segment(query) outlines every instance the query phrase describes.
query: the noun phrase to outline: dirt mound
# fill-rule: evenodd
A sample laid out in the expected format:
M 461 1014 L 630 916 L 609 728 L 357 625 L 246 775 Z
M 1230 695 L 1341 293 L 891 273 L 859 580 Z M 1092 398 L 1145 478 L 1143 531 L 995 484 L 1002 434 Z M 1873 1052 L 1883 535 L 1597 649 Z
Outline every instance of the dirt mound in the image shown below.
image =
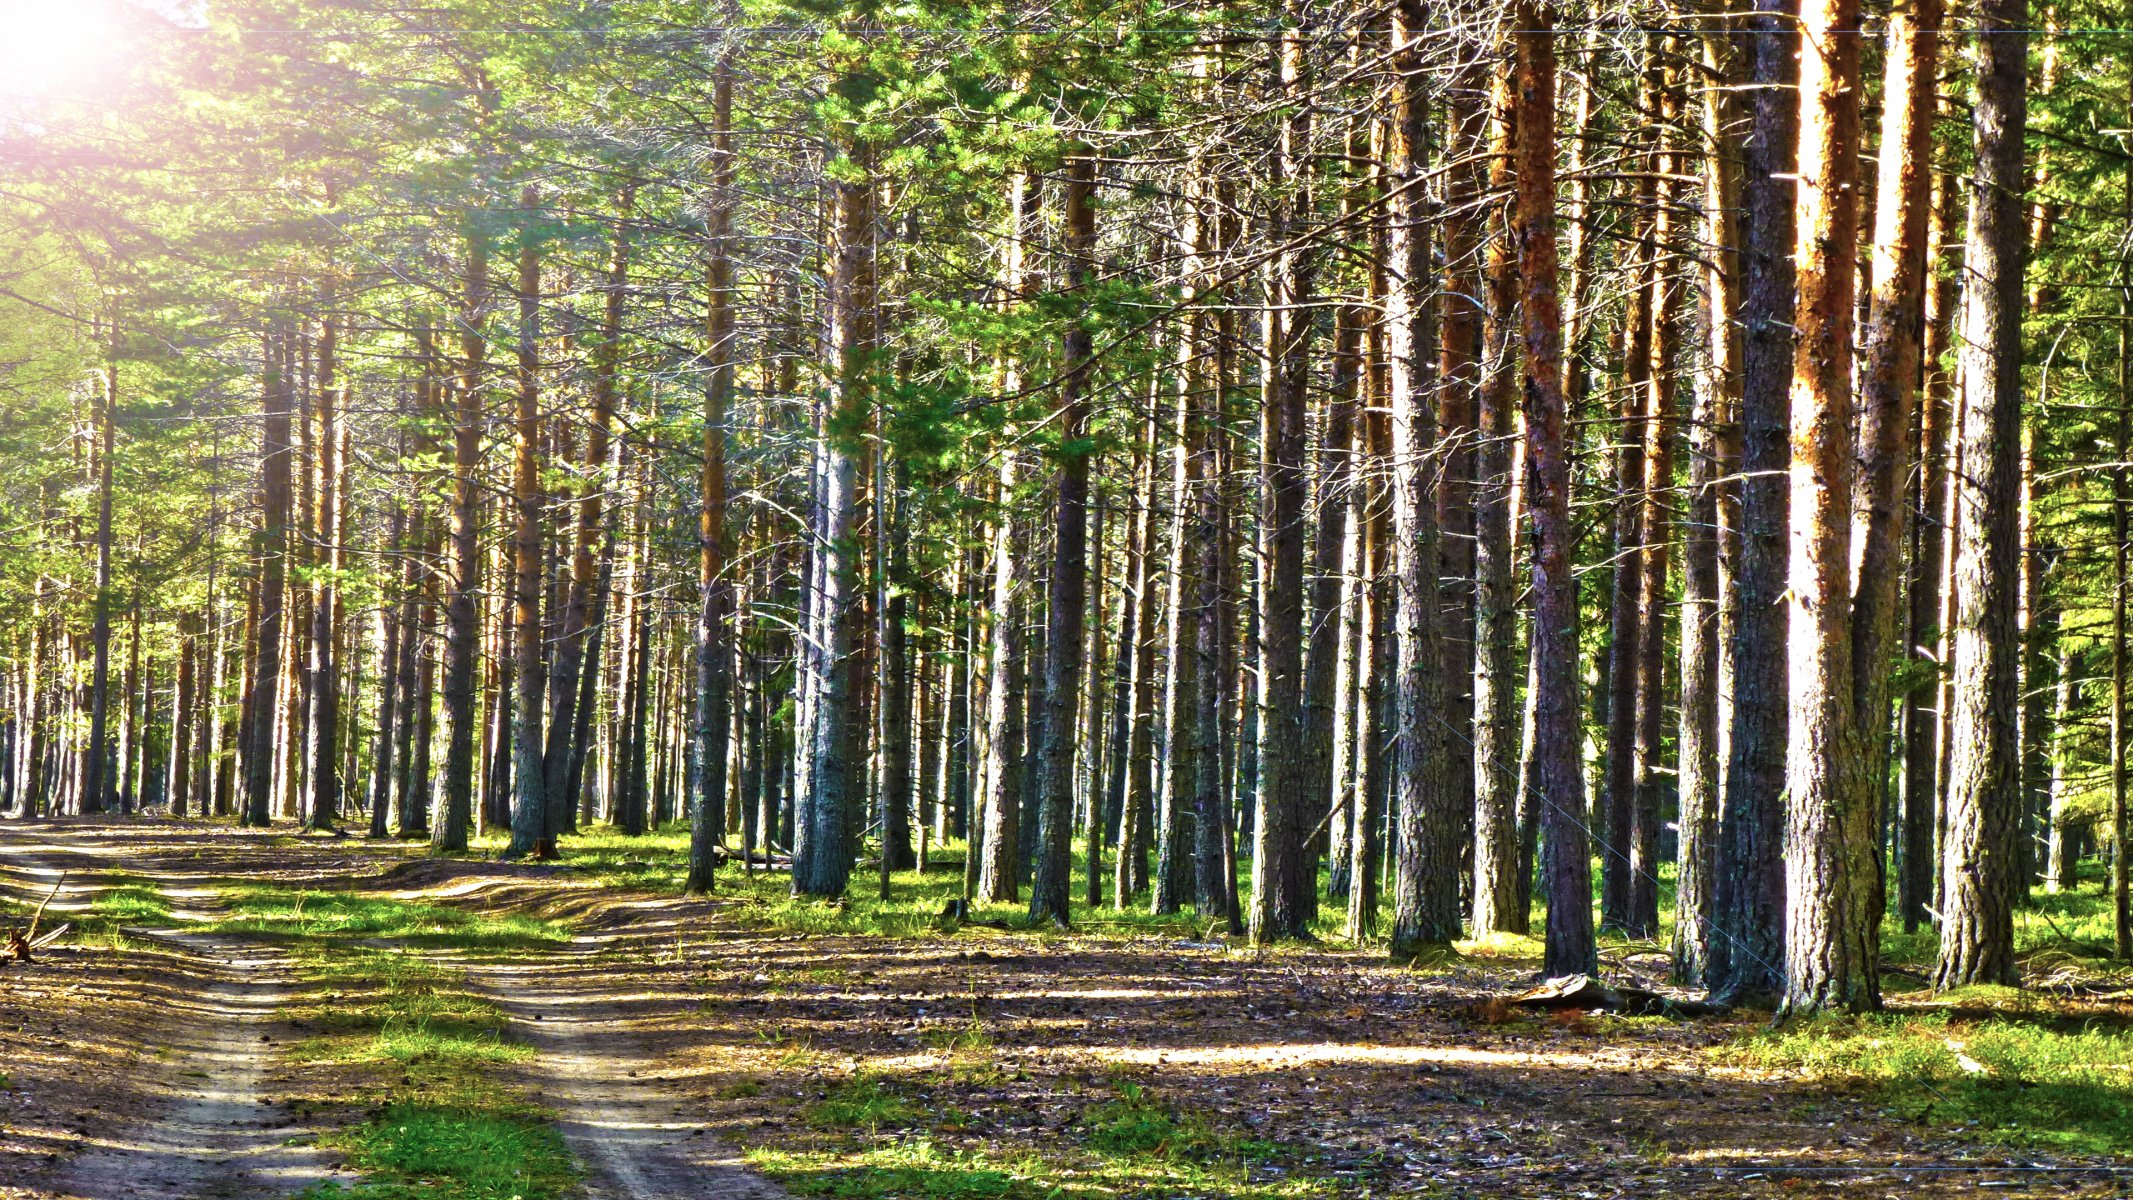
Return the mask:
M 426 890 L 448 887 L 469 880 L 489 880 L 526 879 L 555 881 L 568 880 L 572 873 L 569 868 L 557 864 L 501 861 L 492 859 L 421 857 L 398 863 L 377 874 L 357 881 L 362 887 Z

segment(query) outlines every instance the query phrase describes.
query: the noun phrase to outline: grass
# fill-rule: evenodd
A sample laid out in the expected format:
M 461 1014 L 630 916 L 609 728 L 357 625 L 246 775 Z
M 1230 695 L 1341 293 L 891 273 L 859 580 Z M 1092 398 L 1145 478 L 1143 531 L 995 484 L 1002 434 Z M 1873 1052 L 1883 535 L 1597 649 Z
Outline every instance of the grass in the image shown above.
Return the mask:
M 341 1067 L 335 1075 L 351 1077 L 366 1119 L 333 1129 L 321 1142 L 343 1152 L 364 1180 L 348 1190 L 333 1185 L 306 1193 L 315 1200 L 334 1195 L 360 1200 L 559 1200 L 573 1193 L 578 1175 L 562 1142 L 532 1100 L 494 1077 L 497 1066 L 530 1058 L 531 1049 L 505 1040 L 507 1018 L 492 1002 L 470 990 L 463 973 L 410 953 L 346 947 L 311 959 L 306 972 L 314 997 L 291 1015 L 319 1033 L 293 1048 L 290 1055 L 303 1067 Z
M 567 941 L 568 931 L 554 922 L 518 915 L 487 915 L 444 906 L 337 891 L 302 889 L 270 885 L 228 888 L 222 892 L 230 914 L 209 930 L 310 941 L 389 940 L 407 945 L 463 951 L 503 951 L 545 948 Z
M 330 1184 L 305 1192 L 306 1200 L 561 1200 L 574 1194 L 579 1173 L 558 1135 L 529 1094 L 497 1075 L 498 1068 L 531 1058 L 531 1049 L 507 1040 L 508 1018 L 494 1003 L 472 989 L 464 972 L 407 948 L 414 947 L 496 953 L 551 946 L 568 936 L 560 925 L 525 917 L 488 915 L 390 898 L 271 885 L 245 885 L 222 890 L 228 914 L 209 929 L 277 939 L 297 958 L 308 987 L 306 999 L 290 1008 L 290 1019 L 313 1034 L 290 1049 L 288 1055 L 317 1093 L 312 1101 L 345 1117 L 320 1142 L 343 1153 L 362 1180 L 349 1189 Z
M 1021 1152 L 1002 1154 L 997 1144 L 964 1135 L 973 1120 L 967 1113 L 934 1102 L 926 1076 L 895 1078 L 862 1075 L 846 1081 L 798 1111 L 812 1134 L 748 1153 L 750 1164 L 797 1195 L 865 1200 L 927 1200 L 1076 1198 L 1082 1200 L 1126 1194 L 1148 1198 L 1221 1196 L 1252 1200 L 1331 1195 L 1332 1181 L 1274 1165 L 1292 1157 L 1283 1146 L 1221 1130 L 1200 1114 L 1172 1109 L 1129 1080 L 1115 1080 L 1055 1135 L 1025 1139 Z
M 2133 1152 L 2133 1035 L 2125 1028 L 2061 1018 L 2035 997 L 2006 988 L 1948 994 L 1953 1010 L 1820 1018 L 1753 1035 L 1717 1052 L 1725 1060 L 1745 1065 L 1791 1069 L 1828 1083 L 1860 1090 L 1907 1119 L 1959 1125 L 1988 1141 L 2075 1153 L 2122 1155 Z M 2018 1010 L 1977 1020 L 1960 1016 L 1974 1006 L 2011 1007 Z

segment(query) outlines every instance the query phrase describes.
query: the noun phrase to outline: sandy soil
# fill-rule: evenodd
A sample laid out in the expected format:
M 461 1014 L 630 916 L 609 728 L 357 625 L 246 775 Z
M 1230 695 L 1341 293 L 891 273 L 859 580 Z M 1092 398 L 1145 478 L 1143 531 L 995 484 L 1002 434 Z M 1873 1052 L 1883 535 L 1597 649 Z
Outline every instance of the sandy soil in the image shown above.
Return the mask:
M 126 948 L 56 948 L 34 964 L 14 966 L 0 981 L 0 1015 L 20 1034 L 35 1026 L 45 1034 L 11 1059 L 12 1093 L 20 1099 L 0 1148 L 0 1196 L 60 1200 L 208 1200 L 225 1197 L 286 1196 L 337 1176 L 331 1159 L 311 1144 L 318 1133 L 267 1093 L 277 1051 L 296 1036 L 276 1015 L 293 981 L 287 960 L 242 942 L 169 928 L 132 930 Z M 63 871 L 66 883 L 53 900 L 47 921 L 86 909 L 121 861 L 110 846 L 82 840 L 84 831 L 0 825 L 0 866 L 9 894 L 39 900 Z M 164 885 L 180 918 L 210 915 L 214 897 L 189 877 L 173 874 Z
M 781 1195 L 738 1163 L 738 1152 L 759 1148 L 837 1154 L 865 1141 L 927 1136 L 947 1151 L 1003 1153 L 1070 1140 L 1079 1120 L 1125 1081 L 1215 1130 L 1279 1143 L 1266 1179 L 1290 1171 L 1335 1180 L 1342 1195 L 1613 1196 L 2127 1196 L 2133 1186 L 2120 1163 L 2066 1161 L 1989 1149 L 1799 1079 L 1719 1069 L 1707 1050 L 1751 1027 L 1755 1017 L 1704 1020 L 1512 1019 L 1487 1003 L 1516 973 L 1473 961 L 1441 974 L 1392 969 L 1370 956 L 1321 949 L 1259 956 L 1170 939 L 1041 938 L 981 929 L 923 939 L 791 935 L 751 925 L 736 904 L 616 894 L 563 867 L 404 859 L 406 852 L 351 842 L 235 841 L 222 834 L 158 828 L 158 848 L 133 854 L 133 870 L 162 875 L 267 873 L 324 884 L 362 874 L 363 888 L 408 899 L 568 918 L 582 933 L 568 953 L 463 962 L 541 1053 L 526 1070 L 605 1197 Z M 862 1074 L 912 1098 L 928 1114 L 955 1109 L 962 1120 L 853 1132 L 812 1128 L 798 1117 L 835 1086 Z M 115 958 L 94 979 L 122 1012 L 144 986 Z M 50 992 L 0 1015 L 0 1029 L 63 1018 Z M 79 1057 L 140 1069 L 123 1027 Z M 984 1069 L 972 1071 L 955 1037 L 982 1028 Z M 138 1102 L 107 1123 L 131 1129 L 158 1110 Z M 48 986 L 90 983 L 56 963 Z

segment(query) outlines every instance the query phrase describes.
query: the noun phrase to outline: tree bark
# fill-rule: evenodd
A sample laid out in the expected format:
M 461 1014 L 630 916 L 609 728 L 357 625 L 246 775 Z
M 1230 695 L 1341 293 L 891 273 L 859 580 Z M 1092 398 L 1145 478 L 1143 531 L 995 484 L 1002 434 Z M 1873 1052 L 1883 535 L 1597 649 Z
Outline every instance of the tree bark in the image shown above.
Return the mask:
M 1978 8 L 1977 95 L 1973 124 L 1977 166 L 1966 243 L 1967 285 L 1962 314 L 1962 399 L 1957 429 L 1970 486 L 1962 488 L 1957 509 L 1950 655 L 1954 702 L 1942 865 L 1941 946 L 1935 981 L 1938 988 L 2019 981 L 2012 936 L 2012 906 L 2017 889 L 2027 887 L 2018 872 L 2016 839 L 2022 826 L 2019 747 L 2014 715 L 2018 710 L 2019 464 L 2021 432 L 2021 323 L 2025 249 L 2023 144 L 2026 126 L 2027 0 L 1982 0 Z
M 705 894 L 713 888 L 717 848 L 721 845 L 731 719 L 733 621 L 731 583 L 728 579 L 726 557 L 728 490 L 726 463 L 728 409 L 734 381 L 735 320 L 732 227 L 734 164 L 732 133 L 733 51 L 722 52 L 713 83 L 712 195 L 707 220 L 704 424 L 698 494 L 698 600 L 694 645 L 693 727 L 690 794 L 694 797 L 686 894 Z
M 479 719 L 476 675 L 480 634 L 480 485 L 476 476 L 481 458 L 485 344 L 481 328 L 489 285 L 487 247 L 478 236 L 469 235 L 461 316 L 461 360 L 454 407 L 453 501 L 449 533 L 451 589 L 446 612 L 444 711 L 448 725 L 442 813 L 434 828 L 433 847 L 441 853 L 465 852 L 473 818 L 476 726 Z
M 1550 975 L 1590 973 L 1597 967 L 1579 732 L 1578 616 L 1575 580 L 1571 573 L 1575 534 L 1569 517 L 1569 468 L 1565 430 L 1562 333 L 1555 240 L 1555 57 L 1554 8 L 1537 0 L 1519 0 L 1514 9 L 1518 140 L 1515 157 L 1517 182 L 1516 231 L 1522 287 L 1523 396 L 1534 533 L 1534 716 L 1533 782 L 1545 806 L 1547 923 L 1543 971 Z
M 1065 926 L 1069 921 L 1075 798 L 1075 764 L 1088 586 L 1090 367 L 1092 336 L 1087 324 L 1077 320 L 1069 323 L 1063 341 L 1059 394 L 1060 440 L 1045 666 L 1045 716 L 1039 762 L 1040 807 L 1037 851 L 1030 903 L 1030 921 Z M 1096 231 L 1094 207 L 1095 161 L 1084 153 L 1068 158 L 1062 195 L 1066 284 L 1069 294 L 1084 295 L 1094 278 Z
M 1793 169 L 1797 104 L 1793 88 L 1797 67 L 1796 0 L 1758 0 L 1745 22 L 1753 110 L 1744 150 L 1741 319 L 1742 335 L 1740 419 L 1742 428 L 1741 532 L 1734 583 L 1733 628 L 1722 632 L 1731 645 L 1731 721 L 1720 815 L 1712 919 L 1710 986 L 1715 996 L 1738 1003 L 1774 1001 L 1782 986 L 1784 878 L 1781 853 L 1787 736 L 1786 573 L 1788 418 L 1787 391 L 1793 371 L 1794 268 Z
M 1786 800 L 1786 1011 L 1878 1008 L 1878 908 L 1870 906 L 1878 880 L 1876 807 L 1862 803 L 1863 748 L 1855 720 L 1851 578 L 1853 479 L 1851 364 L 1855 305 L 1861 74 L 1857 0 L 1808 0 L 1803 4 L 1797 218 L 1797 355 L 1792 393 L 1790 678 L 1792 693 Z

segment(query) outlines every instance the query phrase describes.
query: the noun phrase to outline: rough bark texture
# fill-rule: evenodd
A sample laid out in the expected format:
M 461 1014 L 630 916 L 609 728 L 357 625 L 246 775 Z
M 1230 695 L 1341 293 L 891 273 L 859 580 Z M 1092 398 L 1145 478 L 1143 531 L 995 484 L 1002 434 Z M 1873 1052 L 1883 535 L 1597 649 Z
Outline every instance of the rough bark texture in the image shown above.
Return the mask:
M 1528 931 L 1529 919 L 1520 877 L 1518 814 L 1519 705 L 1518 601 L 1512 512 L 1518 384 L 1515 339 L 1518 262 L 1510 213 L 1499 208 L 1489 223 L 1486 255 L 1482 377 L 1476 481 L 1474 740 L 1475 837 L 1472 924 L 1476 933 Z M 1493 143 L 1490 153 L 1490 192 L 1500 195 L 1512 191 L 1516 131 L 1511 82 L 1500 76 L 1493 95 Z
M 695 628 L 691 835 L 686 893 L 706 893 L 713 887 L 717 846 L 722 842 L 731 722 L 733 659 L 732 585 L 727 576 L 726 549 L 727 487 L 726 470 L 727 412 L 734 382 L 735 313 L 731 233 L 733 204 L 732 59 L 730 50 L 719 59 L 714 85 L 712 194 L 707 220 L 704 425 L 698 495 L 698 601 Z M 620 275 L 623 255 L 618 238 L 615 274 Z M 582 529 L 580 546 L 590 550 Z
M 1946 568 L 1948 487 L 1947 444 L 1952 415 L 1952 372 L 1944 365 L 1957 299 L 1957 272 L 1944 268 L 1934 274 L 1924 319 L 1918 445 L 1919 466 L 1908 583 L 1907 654 L 1913 663 L 1932 663 L 1903 699 L 1904 768 L 1902 810 L 1897 841 L 1898 913 L 1908 933 L 1929 919 L 1936 863 L 1935 842 L 1939 804 L 1940 663 L 1943 583 Z M 1957 183 L 1951 175 L 1938 180 L 1929 253 L 1937 257 L 1955 242 Z
M 1985 0 L 1978 6 L 1977 97 L 1973 121 L 1976 167 L 1966 247 L 1967 285 L 1962 315 L 1962 401 L 1957 429 L 1968 480 L 1957 505 L 1950 650 L 1953 698 L 1941 897 L 1941 947 L 1935 986 L 2019 982 L 2011 933 L 2015 891 L 2023 886 L 2015 840 L 2022 826 L 2019 745 L 2013 714 L 2018 710 L 2019 466 L 2021 430 L 2021 329 L 2025 234 L 2023 157 L 2028 9 L 2026 0 Z
M 1282 128 L 1279 149 L 1269 157 L 1268 182 L 1276 193 L 1268 240 L 1280 248 L 1268 264 L 1264 332 L 1267 359 L 1261 424 L 1258 745 L 1252 896 L 1248 925 L 1255 944 L 1306 935 L 1316 908 L 1315 864 L 1306 845 L 1315 817 L 1305 746 L 1304 673 L 1304 566 L 1309 475 L 1306 428 L 1308 374 L 1313 325 L 1308 307 L 1311 283 L 1310 252 L 1295 242 L 1305 205 L 1311 106 L 1298 103 Z M 1290 97 L 1301 95 L 1304 41 L 1293 29 L 1273 45 L 1275 94 Z
M 1909 436 L 1918 389 L 1927 276 L 1934 94 L 1943 10 L 1942 0 L 1913 0 L 1890 13 L 1872 270 L 1857 425 L 1857 472 L 1853 482 L 1853 686 L 1859 765 L 1852 802 L 1875 827 L 1876 858 L 1870 892 L 1858 900 L 1878 928 L 1887 888 L 1881 877 L 1878 842 L 1890 765 L 1890 678 L 1902 656 L 1898 583 L 1903 567 L 1908 514 L 1904 490 L 1909 472 Z
M 487 301 L 487 246 L 470 236 L 460 319 L 462 360 L 454 399 L 453 500 L 449 531 L 451 589 L 446 614 L 446 651 L 443 705 L 448 724 L 442 813 L 433 830 L 433 846 L 444 853 L 465 851 L 473 818 L 476 726 L 479 716 L 476 678 L 480 633 L 480 485 L 477 475 L 480 460 L 483 417 L 482 388 L 486 346 L 480 324 Z
M 243 824 L 263 827 L 269 822 L 274 781 L 273 721 L 264 715 L 272 711 L 281 674 L 284 615 L 283 603 L 290 510 L 290 395 L 286 379 L 285 338 L 274 332 L 267 339 L 262 387 L 264 415 L 261 489 L 262 515 L 258 546 L 257 613 L 250 657 L 254 664 L 250 693 Z
M 1030 912 L 1032 922 L 1068 923 L 1071 895 L 1071 857 L 1075 802 L 1075 764 L 1088 586 L 1089 448 L 1085 443 L 1090 415 L 1088 361 L 1093 345 L 1088 327 L 1074 322 L 1065 334 L 1060 392 L 1060 440 L 1045 666 L 1045 717 L 1039 763 L 1041 804 Z M 1062 195 L 1068 289 L 1085 289 L 1094 275 L 1095 221 L 1092 199 L 1095 183 L 1095 162 L 1083 154 L 1068 161 Z
M 1522 284 L 1523 392 L 1534 533 L 1533 782 L 1540 799 L 1548 848 L 1544 888 L 1549 908 L 1543 970 L 1550 975 L 1592 972 L 1597 969 L 1579 732 L 1578 615 L 1571 556 L 1575 535 L 1570 519 L 1558 269 L 1555 241 L 1555 53 L 1552 9 L 1532 0 L 1520 0 L 1514 11 L 1517 94 L 1517 240 Z
M 1733 698 L 1713 900 L 1710 985 L 1715 994 L 1734 1001 L 1775 999 L 1781 985 L 1784 882 L 1781 849 L 1787 726 L 1785 543 L 1787 523 L 1788 415 L 1787 392 L 1792 374 L 1794 126 L 1796 122 L 1794 0 L 1758 0 L 1746 23 L 1753 105 L 1743 173 L 1741 430 L 1742 436 L 1741 536 L 1735 578 L 1734 628 L 1723 632 L 1731 644 Z
M 1674 952 L 1676 978 L 1689 985 L 1707 985 L 1723 743 L 1721 732 L 1721 529 L 1732 514 L 1725 502 L 1728 474 L 1726 431 L 1734 416 L 1738 369 L 1738 261 L 1730 248 L 1737 244 L 1738 165 L 1735 93 L 1716 85 L 1702 89 L 1701 118 L 1706 147 L 1703 238 L 1707 260 L 1702 271 L 1705 357 L 1688 433 L 1688 491 L 1683 546 L 1684 583 L 1680 625 L 1680 715 L 1676 763 L 1679 831 Z M 1731 51 L 1721 24 L 1702 36 L 1705 67 L 1717 84 L 1735 83 L 1741 56 Z
M 860 455 L 870 411 L 875 330 L 875 195 L 870 147 L 856 140 L 846 148 L 847 163 L 857 177 L 835 184 L 835 242 L 829 284 L 830 316 L 829 342 L 836 356 L 836 381 L 822 425 L 813 566 L 810 571 L 809 635 L 804 660 L 810 698 L 800 735 L 805 805 L 796 804 L 793 888 L 800 895 L 837 896 L 844 894 L 855 857 L 850 828 L 854 786 L 864 786 L 854 730 L 863 728 L 856 715 L 857 622 L 862 607 L 857 578 Z
M 1457 788 L 1443 764 L 1445 733 L 1444 651 L 1439 643 L 1439 535 L 1430 486 L 1437 471 L 1433 357 L 1436 309 L 1420 293 L 1431 274 L 1430 213 L 1421 189 L 1410 184 L 1427 168 L 1428 107 L 1424 80 L 1413 59 L 1423 18 L 1419 4 L 1403 4 L 1393 29 L 1395 64 L 1402 70 L 1400 95 L 1388 147 L 1388 179 L 1398 197 L 1388 219 L 1388 278 L 1385 315 L 1393 470 L 1391 507 L 1395 529 L 1396 621 L 1394 843 L 1392 865 L 1393 911 L 1390 950 L 1395 959 L 1407 959 L 1460 937 Z
M 555 832 L 547 827 L 543 766 L 546 669 L 543 647 L 546 630 L 543 611 L 544 557 L 542 551 L 544 491 L 541 485 L 541 435 L 538 345 L 540 292 L 540 256 L 534 229 L 537 198 L 530 190 L 524 195 L 518 269 L 517 385 L 512 500 L 513 527 L 511 612 L 516 692 L 512 709 L 513 785 L 509 858 L 530 855 L 543 859 L 556 857 Z
M 1651 87 L 1658 101 L 1660 120 L 1652 161 L 1655 185 L 1650 292 L 1651 327 L 1645 404 L 1643 506 L 1639 536 L 1642 577 L 1639 590 L 1645 601 L 1637 633 L 1637 697 L 1632 804 L 1628 845 L 1630 877 L 1625 927 L 1635 937 L 1657 937 L 1659 922 L 1660 831 L 1667 765 L 1662 760 L 1666 703 L 1665 657 L 1674 477 L 1678 341 L 1683 318 L 1681 261 L 1673 246 L 1680 233 L 1671 175 L 1684 174 L 1681 160 L 1667 144 L 1667 129 L 1679 120 L 1680 98 L 1670 73 L 1660 74 Z
M 1861 80 L 1857 0 L 1807 0 L 1802 7 L 1801 104 L 1798 169 L 1796 355 L 1791 397 L 1790 554 L 1790 644 L 1791 728 L 1786 777 L 1786 1011 L 1878 1007 L 1878 909 L 1870 905 L 1878 878 L 1875 807 L 1861 804 L 1862 749 L 1854 718 L 1851 610 L 1852 476 L 1852 338 L 1855 301 Z

